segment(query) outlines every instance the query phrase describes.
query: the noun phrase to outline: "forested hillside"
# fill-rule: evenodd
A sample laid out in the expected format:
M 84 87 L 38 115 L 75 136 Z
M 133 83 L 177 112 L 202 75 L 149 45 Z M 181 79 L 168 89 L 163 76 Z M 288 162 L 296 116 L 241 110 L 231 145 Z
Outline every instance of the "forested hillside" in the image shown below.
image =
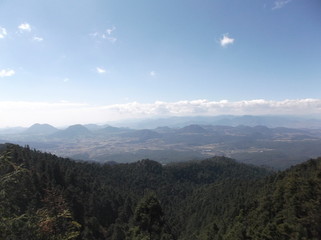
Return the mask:
M 257 239 L 321 239 L 321 159 L 312 160 L 283 172 L 273 173 L 261 168 L 238 163 L 228 158 L 218 157 L 200 161 L 170 164 L 164 166 L 150 159 L 128 164 L 103 164 L 78 162 L 12 144 L 0 145 L 0 239 L 93 239 L 132 240 L 163 239 L 200 240 Z

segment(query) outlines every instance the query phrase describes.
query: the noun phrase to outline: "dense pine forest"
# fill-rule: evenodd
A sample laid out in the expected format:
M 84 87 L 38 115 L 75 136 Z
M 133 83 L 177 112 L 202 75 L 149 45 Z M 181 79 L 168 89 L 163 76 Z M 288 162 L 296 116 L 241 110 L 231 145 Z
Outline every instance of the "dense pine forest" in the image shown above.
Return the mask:
M 321 159 L 311 160 L 282 172 L 275 173 L 265 169 L 239 163 L 231 159 L 223 157 L 216 157 L 200 161 L 193 161 L 164 165 L 147 159 L 128 164 L 99 164 L 60 158 L 54 155 L 11 144 L 0 145 L 0 239 L 8 240 L 21 239 L 90 239 L 133 240 L 220 240 L 255 239 L 259 240 L 298 239 L 316 240 L 321 238 Z

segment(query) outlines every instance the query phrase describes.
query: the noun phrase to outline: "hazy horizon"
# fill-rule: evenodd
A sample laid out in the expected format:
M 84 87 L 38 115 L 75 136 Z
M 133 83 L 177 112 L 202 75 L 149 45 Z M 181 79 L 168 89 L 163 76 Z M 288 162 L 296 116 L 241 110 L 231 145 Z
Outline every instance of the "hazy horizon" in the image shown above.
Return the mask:
M 175 115 L 169 116 L 157 116 L 145 117 L 129 118 L 99 122 L 81 121 L 71 121 L 66 124 L 62 124 L 58 125 L 49 120 L 47 121 L 38 121 L 32 122 L 22 125 L 0 125 L 0 130 L 19 129 L 27 129 L 36 125 L 45 125 L 47 124 L 58 129 L 65 129 L 71 126 L 78 125 L 94 125 L 102 127 L 107 126 L 137 129 L 152 129 L 160 127 L 184 127 L 192 124 L 203 125 L 222 125 L 222 120 L 231 121 L 231 123 L 227 123 L 226 126 L 249 125 L 254 126 L 255 120 L 261 123 L 255 124 L 274 128 L 275 127 L 287 127 L 286 121 L 288 121 L 289 128 L 318 128 L 321 126 L 321 115 L 302 115 L 296 114 L 288 115 L 264 114 L 260 115 L 242 114 L 239 115 L 235 114 L 222 114 L 220 115 L 189 115 L 179 116 Z M 147 122 L 148 126 L 144 126 Z M 267 123 L 266 124 L 262 123 L 262 121 Z M 317 124 L 319 120 L 320 124 Z M 237 122 L 241 121 L 241 123 Z

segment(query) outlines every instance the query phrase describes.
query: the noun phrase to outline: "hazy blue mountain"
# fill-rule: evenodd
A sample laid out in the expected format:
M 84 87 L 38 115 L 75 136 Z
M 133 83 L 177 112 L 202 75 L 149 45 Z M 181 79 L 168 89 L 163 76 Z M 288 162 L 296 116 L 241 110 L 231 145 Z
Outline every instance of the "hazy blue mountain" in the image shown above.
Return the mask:
M 258 116 L 246 115 L 242 116 L 226 115 L 222 115 L 218 116 L 204 116 L 182 117 L 173 117 L 157 119 L 145 119 L 126 121 L 118 122 L 114 122 L 113 125 L 133 128 L 146 129 L 152 129 L 156 128 L 160 126 L 166 126 L 176 128 L 180 128 L 189 125 L 197 124 L 200 125 L 214 125 L 235 126 L 242 125 L 251 126 L 255 126 L 259 125 L 266 126 L 272 128 L 278 127 L 297 128 L 321 128 L 321 120 L 316 118 L 301 117 L 295 116 Z
M 105 125 L 91 124 L 84 124 L 83 126 L 87 128 L 88 130 L 93 131 L 99 130 L 105 127 Z
M 133 130 L 126 128 L 122 128 L 114 127 L 109 125 L 107 126 L 106 126 L 99 130 L 99 133 L 102 134 L 115 134 L 126 133 L 134 131 L 135 130 Z
M 63 138 L 65 139 L 72 138 L 70 139 L 84 137 L 89 137 L 93 136 L 93 133 L 88 129 L 84 126 L 80 124 L 76 124 L 76 125 L 69 126 L 69 127 L 63 130 L 61 130 L 51 135 L 52 137 L 59 138 Z
M 74 125 L 60 131 L 48 125 L 35 124 L 22 134 L 0 135 L 0 142 L 12 142 L 22 145 L 26 145 L 66 157 L 104 162 L 109 161 L 125 162 L 147 158 L 157 160 L 163 163 L 197 159 L 215 156 L 228 156 L 243 162 L 259 165 L 264 165 L 279 168 L 286 168 L 303 160 L 321 156 L 321 129 L 302 129 L 281 127 L 273 128 L 261 125 L 253 126 L 245 125 L 229 126 L 225 125 L 199 124 L 194 123 L 180 127 L 171 127 L 165 126 L 152 129 L 132 129 L 107 125 Z M 243 116 L 242 119 L 254 124 L 256 117 Z M 227 118 L 232 116 L 221 116 L 220 120 Z M 56 132 L 47 135 L 51 130 Z
M 25 131 L 26 130 L 28 129 L 24 127 L 12 127 L 10 128 L 1 128 L 0 130 L 0 134 L 19 134 Z
M 173 131 L 173 129 L 169 127 L 166 126 L 162 127 L 158 127 L 153 130 L 159 133 L 169 133 Z
M 208 131 L 199 125 L 193 124 L 182 128 L 178 130 L 178 132 L 183 133 L 190 133 L 199 134 L 203 134 L 207 132 Z
M 58 129 L 48 124 L 42 124 L 36 123 L 23 132 L 24 134 L 37 135 L 46 135 L 55 133 L 55 132 L 59 131 Z

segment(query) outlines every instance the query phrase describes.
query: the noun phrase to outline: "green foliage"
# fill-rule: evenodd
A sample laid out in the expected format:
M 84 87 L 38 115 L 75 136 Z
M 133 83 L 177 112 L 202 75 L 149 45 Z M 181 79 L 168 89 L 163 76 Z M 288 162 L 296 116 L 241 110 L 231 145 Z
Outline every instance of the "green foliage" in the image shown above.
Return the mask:
M 166 233 L 165 224 L 164 217 L 163 219 L 164 214 L 160 204 L 155 194 L 156 193 L 148 193 L 140 200 L 136 208 L 133 220 L 134 222 L 133 226 L 130 230 L 130 239 L 134 240 L 143 239 L 151 239 L 155 240 L 166 239 L 172 239 L 170 234 Z
M 72 218 L 72 214 L 68 208 L 67 204 L 61 193 L 60 193 L 55 189 L 51 190 L 47 190 L 44 197 L 43 202 L 44 206 L 36 212 L 37 217 L 38 231 L 38 237 L 41 239 L 46 239 L 55 240 L 62 239 L 67 240 L 76 239 L 80 233 L 79 231 L 82 226 Z
M 321 209 L 321 159 L 317 160 L 311 160 L 308 162 L 292 168 L 284 172 L 274 175 L 267 179 L 256 196 L 248 206 L 247 213 L 240 218 L 236 218 L 227 230 L 226 239 L 236 239 L 236 235 L 245 237 L 240 239 L 260 239 L 273 240 L 278 239 L 282 240 L 289 239 L 321 239 L 321 219 L 319 213 Z
M 31 185 L 30 189 L 30 174 L 28 170 L 11 161 L 10 153 L 7 153 L 0 157 L 0 169 L 1 173 L 0 180 L 0 239 L 20 239 L 27 236 L 31 236 L 35 234 L 35 227 L 33 224 L 34 216 L 30 216 L 26 213 L 27 208 L 26 204 L 31 204 L 30 199 L 33 193 Z
M 129 164 L 104 165 L 82 162 L 77 162 L 32 150 L 28 147 L 23 148 L 16 145 L 0 145 L 0 239 L 28 239 L 32 240 L 53 239 L 83 239 L 140 240 L 144 239 L 163 240 L 225 240 L 236 239 L 281 240 L 286 239 L 295 240 L 300 239 L 312 240 L 321 239 L 321 159 L 312 160 L 282 172 L 274 174 L 263 169 L 238 163 L 228 158 L 220 157 L 199 161 L 171 164 L 164 166 L 148 159 Z

